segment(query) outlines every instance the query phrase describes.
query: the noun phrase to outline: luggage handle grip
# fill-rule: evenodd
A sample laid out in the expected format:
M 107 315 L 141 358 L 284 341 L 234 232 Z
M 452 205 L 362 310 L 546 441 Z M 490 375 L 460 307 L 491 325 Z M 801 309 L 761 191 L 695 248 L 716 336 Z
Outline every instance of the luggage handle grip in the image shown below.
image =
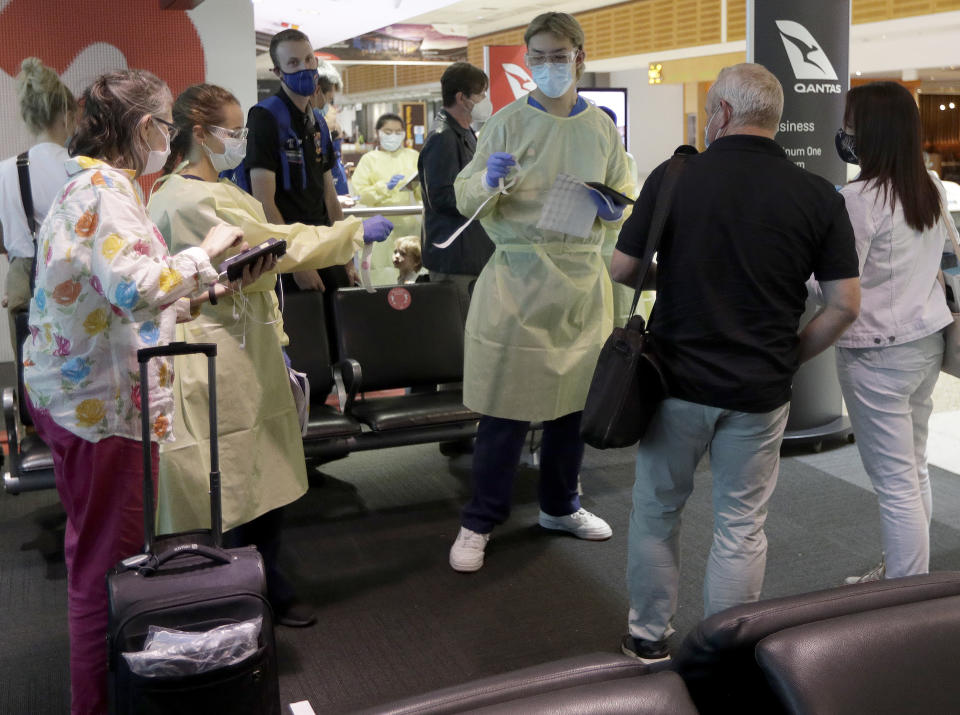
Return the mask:
M 222 543 L 222 513 L 217 430 L 217 409 L 215 359 L 218 346 L 214 343 L 189 343 L 182 341 L 176 341 L 168 344 L 139 349 L 137 355 L 139 366 L 141 393 L 141 439 L 143 446 L 144 495 L 143 500 L 144 524 L 144 553 L 151 553 L 155 533 L 154 529 L 155 511 L 152 468 L 150 411 L 149 400 L 148 362 L 154 358 L 180 355 L 203 354 L 207 356 L 210 435 L 210 491 L 211 533 L 214 546 L 219 547 Z
M 168 344 L 147 348 L 142 348 L 137 351 L 138 363 L 145 363 L 156 357 L 165 357 L 192 354 L 204 354 L 211 358 L 217 355 L 217 347 L 216 343 L 189 343 L 182 341 L 176 341 Z
M 161 566 L 174 559 L 184 555 L 194 555 L 203 557 L 220 564 L 231 564 L 231 556 L 222 549 L 194 543 L 192 544 L 182 544 L 167 550 L 161 554 L 152 556 L 136 569 L 141 576 L 149 576 L 156 572 Z

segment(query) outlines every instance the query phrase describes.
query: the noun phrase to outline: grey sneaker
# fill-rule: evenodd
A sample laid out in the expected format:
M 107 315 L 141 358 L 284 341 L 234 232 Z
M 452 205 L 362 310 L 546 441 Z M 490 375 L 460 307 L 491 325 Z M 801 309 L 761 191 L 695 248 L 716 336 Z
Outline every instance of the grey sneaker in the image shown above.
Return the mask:
M 612 529 L 603 519 L 582 508 L 571 514 L 557 517 L 546 514 L 541 510 L 539 514 L 539 524 L 542 528 L 550 530 L 566 531 L 581 539 L 592 540 L 604 540 L 612 537 Z
M 456 571 L 468 573 L 478 571 L 483 565 L 485 548 L 491 534 L 481 534 L 461 526 L 457 537 L 450 550 L 449 557 L 450 566 Z
M 672 657 L 671 656 L 666 640 L 655 641 L 651 641 L 633 637 L 628 634 L 623 636 L 621 643 L 621 652 L 629 656 L 636 658 L 642 662 L 647 664 L 651 664 L 668 660 Z
M 882 558 L 880 563 L 876 566 L 862 575 L 858 576 L 852 576 L 844 578 L 844 584 L 849 585 L 882 580 L 885 576 L 885 559 Z

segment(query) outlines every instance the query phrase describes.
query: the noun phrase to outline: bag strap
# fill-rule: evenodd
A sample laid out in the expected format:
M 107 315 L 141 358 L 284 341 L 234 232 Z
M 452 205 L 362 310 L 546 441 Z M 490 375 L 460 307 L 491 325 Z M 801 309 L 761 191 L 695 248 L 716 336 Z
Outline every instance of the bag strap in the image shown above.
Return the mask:
M 37 244 L 37 230 L 29 171 L 30 164 L 28 151 L 25 151 L 17 156 L 16 161 L 21 199 L 28 227 L 34 246 L 34 252 L 29 277 L 30 295 L 34 293 L 35 281 Z
M 630 308 L 629 315 L 633 316 L 636 310 L 641 296 L 643 283 L 652 264 L 653 258 L 659 244 L 672 203 L 674 189 L 683 167 L 685 160 L 698 152 L 694 147 L 687 145 L 681 145 L 674 153 L 667 166 L 664 177 L 657 194 L 644 254 L 635 286 L 635 294 Z

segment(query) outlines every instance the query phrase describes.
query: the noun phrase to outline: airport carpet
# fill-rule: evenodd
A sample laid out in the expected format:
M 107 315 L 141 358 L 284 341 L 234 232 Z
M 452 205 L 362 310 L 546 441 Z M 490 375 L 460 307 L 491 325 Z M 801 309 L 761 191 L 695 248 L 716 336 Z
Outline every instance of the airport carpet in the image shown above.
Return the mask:
M 588 451 L 582 472 L 585 506 L 608 519 L 615 531 L 611 541 L 595 543 L 546 532 L 536 526 L 536 471 L 524 467 L 518 476 L 515 509 L 508 523 L 494 532 L 484 569 L 472 575 L 456 574 L 447 565 L 447 551 L 458 530 L 458 512 L 468 493 L 469 458 L 445 459 L 434 444 L 358 454 L 323 466 L 308 494 L 288 510 L 283 559 L 304 600 L 315 606 L 320 620 L 312 629 L 278 629 L 283 702 L 308 700 L 316 712 L 340 713 L 475 678 L 577 654 L 615 650 L 627 623 L 624 572 L 633 462 L 632 450 Z M 68 698 L 65 574 L 62 559 L 62 523 L 54 492 L 0 498 L 0 713 L 66 713 Z M 784 458 L 767 525 L 769 552 L 765 596 L 776 596 L 833 586 L 873 565 L 879 557 L 879 523 L 874 495 L 849 475 L 863 474 L 855 448 L 844 444 L 814 455 L 800 451 Z M 712 525 L 709 473 L 704 463 L 685 515 L 681 545 L 683 565 L 676 643 L 702 616 L 702 578 Z M 932 535 L 932 569 L 960 569 L 960 476 L 932 467 L 935 507 Z

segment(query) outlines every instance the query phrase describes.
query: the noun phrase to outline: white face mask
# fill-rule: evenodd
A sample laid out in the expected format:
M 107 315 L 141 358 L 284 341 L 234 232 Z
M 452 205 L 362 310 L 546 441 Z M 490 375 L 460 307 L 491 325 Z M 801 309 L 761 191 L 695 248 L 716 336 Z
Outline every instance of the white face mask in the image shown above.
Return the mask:
M 717 114 L 722 108 L 722 105 L 718 105 L 717 109 L 715 111 L 711 116 L 706 125 L 704 131 L 704 144 L 705 148 L 708 148 L 712 142 L 709 139 L 709 128 Z M 719 133 L 715 139 L 719 138 L 723 134 Z
M 476 102 L 471 109 L 471 119 L 476 122 L 482 123 L 488 120 L 492 114 L 492 103 L 489 97 L 485 97 L 481 102 Z
M 158 129 L 165 136 L 165 149 L 161 150 L 150 150 L 141 174 L 148 175 L 160 171 L 163 167 L 170 153 L 170 136 L 165 132 Z
M 402 146 L 404 139 L 404 134 L 388 134 L 381 130 L 378 133 L 380 147 L 387 152 L 394 152 Z
M 218 137 L 224 146 L 224 153 L 216 153 L 204 144 L 202 146 L 209 158 L 214 168 L 218 173 L 232 169 L 238 166 L 245 157 L 246 151 L 246 140 L 229 137 Z

